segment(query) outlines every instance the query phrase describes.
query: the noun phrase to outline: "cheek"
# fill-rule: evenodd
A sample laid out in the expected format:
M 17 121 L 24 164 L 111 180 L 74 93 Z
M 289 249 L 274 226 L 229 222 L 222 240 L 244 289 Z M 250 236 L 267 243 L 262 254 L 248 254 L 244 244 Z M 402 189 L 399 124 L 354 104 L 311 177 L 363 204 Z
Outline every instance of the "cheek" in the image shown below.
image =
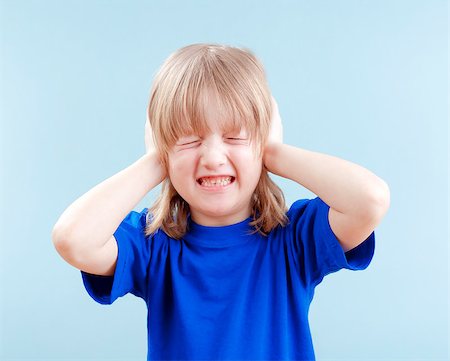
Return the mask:
M 254 185 L 256 186 L 257 182 L 258 183 L 262 173 L 263 165 L 262 161 L 256 161 L 254 167 L 252 171 L 253 181 Z
M 191 171 L 192 171 L 192 162 L 188 157 L 178 156 L 171 156 L 173 157 L 169 157 L 168 164 L 169 177 L 173 178 L 182 177 L 186 177 L 187 173 Z
M 170 159 L 168 165 L 168 176 L 172 185 L 178 194 L 183 196 L 186 185 L 186 179 L 187 177 L 185 169 L 183 167 L 183 162 L 181 162 L 177 159 Z
M 252 152 L 242 153 L 239 156 L 240 170 L 244 173 L 246 178 L 258 181 L 260 177 L 263 167 L 263 162 L 262 157 L 259 157 Z M 251 182 L 254 183 L 254 181 Z

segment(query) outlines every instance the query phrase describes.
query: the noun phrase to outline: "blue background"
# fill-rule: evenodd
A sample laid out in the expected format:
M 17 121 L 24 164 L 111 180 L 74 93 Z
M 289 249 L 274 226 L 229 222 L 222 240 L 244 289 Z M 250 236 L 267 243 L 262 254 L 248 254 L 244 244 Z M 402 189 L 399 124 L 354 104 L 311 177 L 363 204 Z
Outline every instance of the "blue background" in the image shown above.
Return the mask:
M 66 207 L 91 188 L 143 156 L 145 111 L 152 78 L 168 54 L 189 43 L 213 42 L 250 47 L 262 61 L 283 119 L 286 143 L 314 151 L 335 155 L 366 167 L 386 181 L 391 189 L 391 209 L 376 230 L 376 252 L 372 264 L 363 272 L 342 271 L 329 276 L 318 286 L 309 317 L 318 360 L 446 360 L 448 356 L 448 50 L 448 6 L 446 1 L 242 1 L 5 1 L 0 2 L 1 58 L 1 141 L 0 358 L 6 360 L 25 359 L 101 359 L 144 360 L 146 356 L 146 304 L 130 294 L 107 307 L 95 303 L 84 290 L 79 272 L 59 257 L 50 239 L 52 227 Z M 315 197 L 310 191 L 293 182 L 274 176 L 284 191 L 289 205 L 296 199 Z M 157 187 L 135 209 L 149 206 L 157 194 Z

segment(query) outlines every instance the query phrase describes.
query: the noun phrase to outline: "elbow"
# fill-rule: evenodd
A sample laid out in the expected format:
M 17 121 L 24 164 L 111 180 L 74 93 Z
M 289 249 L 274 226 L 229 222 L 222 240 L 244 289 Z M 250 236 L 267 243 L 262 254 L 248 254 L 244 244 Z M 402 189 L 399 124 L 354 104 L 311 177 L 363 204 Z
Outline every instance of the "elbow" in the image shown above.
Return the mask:
M 65 235 L 66 233 L 56 224 L 53 228 L 51 237 L 53 245 L 58 252 L 62 257 L 63 253 L 67 250 L 67 238 Z
M 371 206 L 371 218 L 376 218 L 380 220 L 384 217 L 388 210 L 390 206 L 390 190 L 388 185 L 383 179 L 379 179 L 378 185 L 373 189 L 369 198 Z
M 55 248 L 57 252 L 61 257 L 65 261 L 69 264 L 76 268 L 80 269 L 80 254 L 79 247 L 72 239 L 68 230 L 62 227 L 55 226 L 52 231 L 51 236 L 52 241 Z
M 377 198 L 377 203 L 379 207 L 382 211 L 384 213 L 386 213 L 390 206 L 390 189 L 387 183 L 383 180 L 381 180 L 380 190 L 379 190 Z
M 51 239 L 54 246 L 58 253 L 65 259 L 68 255 L 71 249 L 69 239 L 70 239 L 68 230 L 67 229 L 56 224 L 53 229 L 51 235 Z

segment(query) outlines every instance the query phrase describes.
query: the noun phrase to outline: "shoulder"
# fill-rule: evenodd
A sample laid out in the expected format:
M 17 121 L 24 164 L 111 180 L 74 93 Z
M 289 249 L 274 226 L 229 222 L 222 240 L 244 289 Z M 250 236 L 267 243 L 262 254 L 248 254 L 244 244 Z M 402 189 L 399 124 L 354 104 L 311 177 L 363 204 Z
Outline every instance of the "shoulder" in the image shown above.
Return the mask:
M 156 241 L 162 241 L 167 240 L 168 236 L 161 229 L 157 229 L 154 233 L 147 232 L 148 227 L 151 223 L 153 218 L 148 208 L 144 208 L 141 210 L 131 210 L 122 221 L 114 234 L 116 238 L 126 240 L 129 242 L 145 244 L 153 243 Z
M 149 216 L 148 209 L 149 208 L 145 208 L 140 211 L 134 210 L 133 210 L 128 213 L 122 221 L 119 227 L 131 228 L 136 229 L 144 229 L 147 223 L 147 220 Z
M 328 211 L 329 206 L 318 197 L 316 197 L 312 199 L 301 199 L 297 200 L 292 204 L 287 212 L 287 216 L 291 222 L 292 221 L 298 220 L 303 217 L 311 218 L 315 216 L 322 211 Z
M 295 201 L 294 201 L 287 211 L 287 216 L 292 215 L 299 212 L 302 212 L 307 205 L 313 200 L 311 199 L 299 199 Z
M 327 218 L 329 206 L 318 197 L 310 199 L 299 199 L 293 202 L 287 211 L 286 214 L 288 221 L 286 225 L 277 227 L 271 232 L 275 237 L 280 236 L 288 236 L 290 237 L 294 235 L 303 239 L 324 229 L 326 229 Z

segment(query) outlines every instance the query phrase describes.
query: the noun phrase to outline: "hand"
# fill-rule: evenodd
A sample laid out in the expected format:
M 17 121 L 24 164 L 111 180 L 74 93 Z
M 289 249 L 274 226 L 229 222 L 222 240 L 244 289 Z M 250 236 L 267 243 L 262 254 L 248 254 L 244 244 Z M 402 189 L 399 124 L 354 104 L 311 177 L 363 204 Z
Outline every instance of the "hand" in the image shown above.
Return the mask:
M 155 150 L 156 150 L 156 147 L 154 143 L 153 136 L 153 132 L 151 127 L 150 120 L 148 117 L 148 110 L 147 113 L 147 118 L 145 124 L 145 144 L 146 154 Z
M 158 170 L 161 174 L 161 178 L 158 184 L 162 181 L 167 177 L 167 172 L 164 166 L 161 161 L 161 157 L 159 152 L 154 142 L 153 133 L 151 126 L 150 120 L 148 116 L 148 108 L 147 111 L 147 118 L 145 124 L 145 142 L 146 154 L 157 154 L 159 159 L 158 166 Z
M 272 116 L 270 129 L 267 144 L 274 143 L 283 143 L 283 130 L 282 121 L 279 112 L 278 105 L 276 101 L 273 96 L 271 97 L 272 101 Z

